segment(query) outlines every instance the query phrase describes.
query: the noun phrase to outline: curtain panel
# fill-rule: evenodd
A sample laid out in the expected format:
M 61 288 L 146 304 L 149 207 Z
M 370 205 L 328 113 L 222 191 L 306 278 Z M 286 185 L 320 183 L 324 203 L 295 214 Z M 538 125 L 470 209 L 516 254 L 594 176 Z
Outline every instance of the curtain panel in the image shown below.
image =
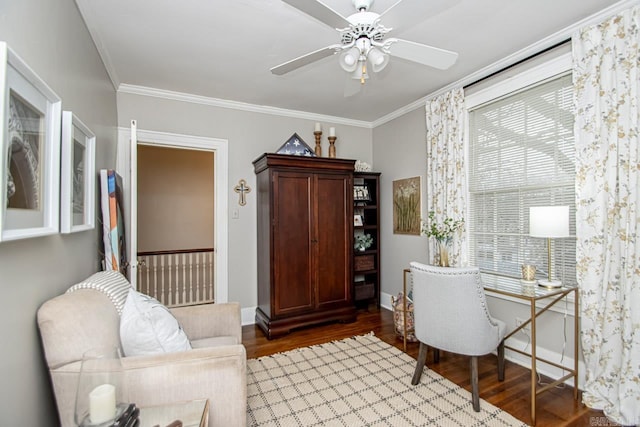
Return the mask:
M 577 277 L 581 302 L 581 339 L 586 368 L 583 401 L 589 407 L 603 410 L 608 418 L 623 425 L 640 425 L 640 245 L 638 241 L 640 217 L 639 195 L 640 181 L 639 101 L 640 95 L 640 7 L 634 7 L 600 24 L 581 29 L 573 37 L 573 73 L 576 108 L 575 134 L 576 146 L 576 191 Z
M 427 194 L 427 212 L 434 211 L 437 224 L 442 224 L 446 217 L 456 220 L 465 219 L 467 186 L 465 167 L 465 148 L 464 144 L 465 122 L 466 117 L 463 88 L 458 88 L 426 101 L 427 174 L 426 190 Z M 451 241 L 451 251 L 449 255 L 452 265 L 459 266 L 468 265 L 467 246 L 465 233 L 460 233 Z M 436 239 L 429 239 L 429 254 L 434 254 L 436 250 Z

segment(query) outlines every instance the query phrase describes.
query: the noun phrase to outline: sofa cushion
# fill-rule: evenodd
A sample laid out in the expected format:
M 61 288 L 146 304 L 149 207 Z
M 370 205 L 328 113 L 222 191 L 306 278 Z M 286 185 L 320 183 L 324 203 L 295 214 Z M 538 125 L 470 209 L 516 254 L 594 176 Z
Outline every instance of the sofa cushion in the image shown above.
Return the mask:
M 186 335 L 175 318 L 167 308 L 155 299 L 131 289 L 126 300 L 120 321 L 120 337 L 124 354 L 128 356 L 145 355 L 161 353 L 167 353 L 190 350 L 191 346 Z

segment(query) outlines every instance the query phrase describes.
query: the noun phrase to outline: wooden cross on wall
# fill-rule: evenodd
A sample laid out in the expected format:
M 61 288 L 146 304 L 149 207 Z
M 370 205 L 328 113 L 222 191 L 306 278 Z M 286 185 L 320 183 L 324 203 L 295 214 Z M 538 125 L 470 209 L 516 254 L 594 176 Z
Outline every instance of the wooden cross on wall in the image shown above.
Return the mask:
M 245 180 L 241 179 L 236 187 L 234 187 L 234 191 L 239 194 L 239 205 L 242 206 L 246 205 L 246 199 L 245 195 L 250 192 L 251 192 L 251 188 L 247 185 Z

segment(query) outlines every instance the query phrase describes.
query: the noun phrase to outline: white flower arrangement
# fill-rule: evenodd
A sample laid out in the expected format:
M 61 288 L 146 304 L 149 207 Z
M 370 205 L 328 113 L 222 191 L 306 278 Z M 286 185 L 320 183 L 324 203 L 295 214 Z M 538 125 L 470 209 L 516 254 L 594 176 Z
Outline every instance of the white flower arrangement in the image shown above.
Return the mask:
M 365 162 L 358 160 L 357 160 L 354 167 L 356 172 L 370 172 L 372 169 L 371 165 Z

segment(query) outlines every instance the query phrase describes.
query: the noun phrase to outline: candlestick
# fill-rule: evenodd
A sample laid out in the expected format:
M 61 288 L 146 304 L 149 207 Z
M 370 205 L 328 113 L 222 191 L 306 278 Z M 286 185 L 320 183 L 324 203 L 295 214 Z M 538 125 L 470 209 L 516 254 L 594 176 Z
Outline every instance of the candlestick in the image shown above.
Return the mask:
M 322 131 L 321 124 L 317 122 L 315 123 L 315 127 L 314 131 L 316 132 L 320 132 Z
M 335 134 L 335 127 L 330 127 L 329 130 L 329 137 L 333 137 L 337 136 Z
M 336 137 L 334 136 L 329 136 L 328 139 L 330 144 L 329 151 L 329 158 L 335 158 L 336 156 L 336 150 L 334 145 L 336 140 Z
M 92 424 L 100 424 L 114 419 L 116 412 L 116 404 L 115 387 L 110 384 L 102 384 L 93 389 L 89 394 L 89 409 L 90 419 Z
M 322 155 L 321 139 L 322 133 L 321 131 L 316 130 L 314 133 L 315 141 L 316 143 L 315 148 L 315 152 L 316 156 L 321 157 Z

